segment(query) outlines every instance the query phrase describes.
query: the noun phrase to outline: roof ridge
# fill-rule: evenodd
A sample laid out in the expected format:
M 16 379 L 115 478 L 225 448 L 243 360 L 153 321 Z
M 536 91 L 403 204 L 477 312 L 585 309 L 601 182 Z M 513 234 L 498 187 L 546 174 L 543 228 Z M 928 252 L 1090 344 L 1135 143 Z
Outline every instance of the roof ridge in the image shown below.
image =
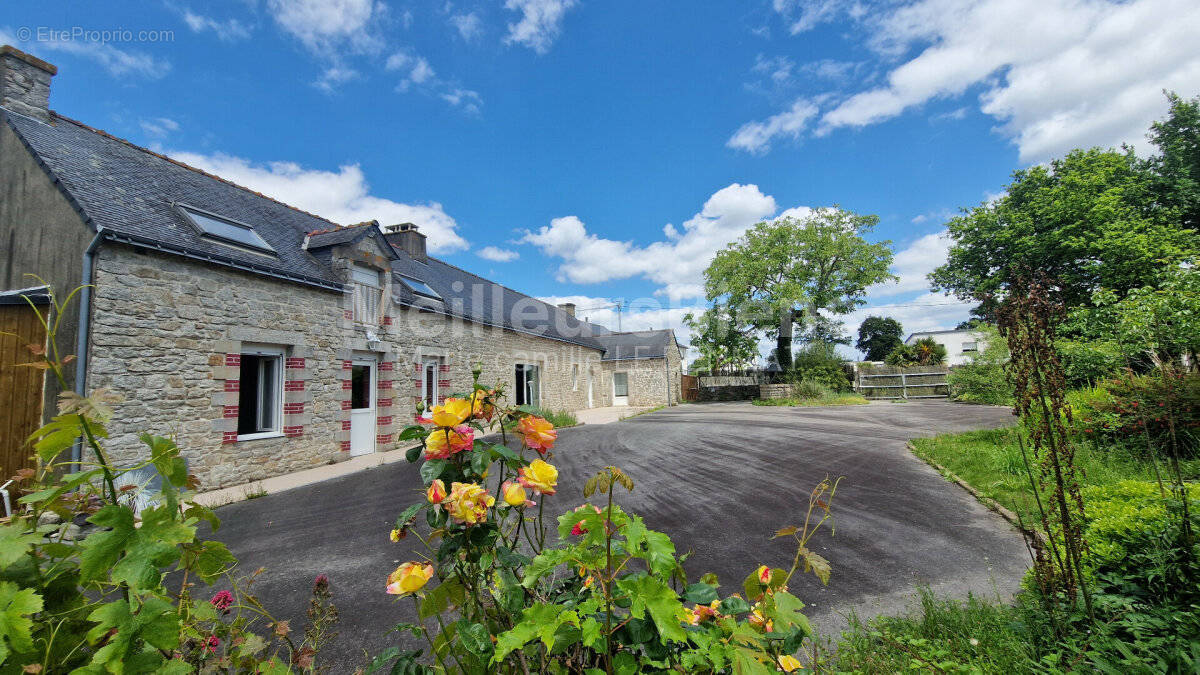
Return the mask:
M 377 221 L 372 220 L 349 225 L 337 225 L 335 222 L 335 227 L 326 229 L 316 230 L 306 233 L 310 236 L 325 234 L 363 227 L 377 225 Z
M 427 255 L 426 257 L 433 260 L 483 281 L 500 287 L 523 297 L 531 299 L 540 302 L 553 310 L 560 311 L 566 314 L 565 310 L 558 307 L 541 299 L 491 280 L 439 258 Z M 594 326 L 598 326 L 603 329 L 612 333 L 608 328 L 600 324 L 580 320 L 572 315 L 568 314 L 579 323 Z
M 144 147 L 130 141 L 61 114 L 56 111 L 50 111 L 54 117 L 73 124 L 83 129 L 120 143 L 188 170 L 237 188 L 285 207 L 331 224 L 338 228 L 344 227 L 329 219 L 297 207 L 212 173 Z

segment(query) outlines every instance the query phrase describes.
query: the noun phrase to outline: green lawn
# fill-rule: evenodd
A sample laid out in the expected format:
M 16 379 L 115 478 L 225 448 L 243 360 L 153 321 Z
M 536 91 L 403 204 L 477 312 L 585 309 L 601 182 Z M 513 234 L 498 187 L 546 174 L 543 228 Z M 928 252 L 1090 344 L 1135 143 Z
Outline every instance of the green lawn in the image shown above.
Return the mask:
M 1016 512 L 1030 524 L 1037 515 L 1036 505 L 1016 437 L 1016 426 L 1010 428 L 941 435 L 931 438 L 916 439 L 911 442 L 917 455 L 945 467 L 987 497 Z M 1081 485 L 1105 485 L 1128 479 L 1156 480 L 1154 464 L 1119 447 L 1099 447 L 1087 441 L 1076 441 L 1076 464 Z M 1200 461 L 1192 460 L 1182 467 L 1186 478 L 1200 477 Z M 1159 466 L 1166 481 L 1168 468 L 1160 461 Z
M 752 404 L 758 406 L 774 406 L 807 407 L 848 405 L 857 405 L 869 403 L 867 399 L 857 394 L 847 393 L 833 393 L 815 398 L 803 398 L 793 397 L 777 399 L 753 399 Z

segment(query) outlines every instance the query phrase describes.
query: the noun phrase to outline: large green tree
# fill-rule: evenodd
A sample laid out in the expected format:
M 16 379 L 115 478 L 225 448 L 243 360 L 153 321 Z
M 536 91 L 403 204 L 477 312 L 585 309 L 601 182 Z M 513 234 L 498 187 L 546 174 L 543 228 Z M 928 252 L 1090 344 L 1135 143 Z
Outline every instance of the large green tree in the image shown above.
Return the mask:
M 878 222 L 878 216 L 858 214 L 835 207 L 815 211 L 803 219 L 785 218 L 758 223 L 716 256 L 705 273 L 708 300 L 726 303 L 755 327 L 775 334 L 777 342 L 776 360 L 784 370 L 790 369 L 792 361 L 792 337 L 796 323 L 816 322 L 822 311 L 832 315 L 846 314 L 864 302 L 865 289 L 873 284 L 895 279 L 889 270 L 893 255 L 889 241 L 870 243 L 865 238 Z
M 934 287 L 983 304 L 978 312 L 987 318 L 1020 276 L 1043 273 L 1060 285 L 1062 299 L 1070 308 L 1088 306 L 1095 291 L 1106 287 L 1122 296 L 1131 289 L 1157 284 L 1171 266 L 1197 256 L 1197 232 L 1181 226 L 1175 209 L 1162 207 L 1155 197 L 1155 175 L 1130 152 L 1094 150 L 1077 150 L 1048 164 L 1015 172 L 1004 196 L 992 203 L 985 203 L 950 221 L 947 226 L 953 241 L 946 263 L 929 274 Z
M 858 332 L 858 339 L 855 346 L 860 351 L 865 353 L 865 359 L 869 361 L 882 361 L 895 349 L 902 344 L 903 329 L 901 324 L 893 318 L 874 316 L 868 316 L 860 325 Z
M 1180 223 L 1194 231 L 1200 230 L 1200 96 L 1187 101 L 1172 93 L 1167 94 L 1170 107 L 1168 117 L 1152 125 L 1149 137 L 1158 150 L 1157 154 L 1149 159 L 1147 164 L 1155 179 L 1155 193 L 1162 205 L 1175 210 Z

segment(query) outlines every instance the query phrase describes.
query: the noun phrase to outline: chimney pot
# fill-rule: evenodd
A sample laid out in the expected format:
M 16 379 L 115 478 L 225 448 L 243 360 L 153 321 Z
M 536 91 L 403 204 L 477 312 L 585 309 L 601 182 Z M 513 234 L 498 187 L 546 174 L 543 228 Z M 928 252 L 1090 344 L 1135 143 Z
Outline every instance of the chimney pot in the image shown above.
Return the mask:
M 400 223 L 383 228 L 385 237 L 390 244 L 406 253 L 416 261 L 425 262 L 427 258 L 426 245 L 426 236 L 420 233 L 418 226 L 412 223 Z
M 50 63 L 8 45 L 2 45 L 0 49 L 0 105 L 13 112 L 46 122 L 50 121 L 48 102 L 52 77 L 57 73 L 57 68 Z
M 575 316 L 576 304 L 567 302 L 569 303 L 561 303 L 557 305 L 558 308 L 564 311 L 569 315 L 573 317 Z

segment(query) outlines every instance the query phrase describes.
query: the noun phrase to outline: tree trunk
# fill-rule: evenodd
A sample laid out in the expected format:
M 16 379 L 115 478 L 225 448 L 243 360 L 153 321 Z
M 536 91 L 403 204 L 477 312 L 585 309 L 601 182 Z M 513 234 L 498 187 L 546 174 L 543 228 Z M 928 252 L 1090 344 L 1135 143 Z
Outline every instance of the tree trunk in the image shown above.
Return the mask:
M 783 372 L 789 371 L 792 367 L 792 350 L 794 319 L 794 310 L 790 306 L 781 311 L 780 324 L 777 340 L 776 361 Z

